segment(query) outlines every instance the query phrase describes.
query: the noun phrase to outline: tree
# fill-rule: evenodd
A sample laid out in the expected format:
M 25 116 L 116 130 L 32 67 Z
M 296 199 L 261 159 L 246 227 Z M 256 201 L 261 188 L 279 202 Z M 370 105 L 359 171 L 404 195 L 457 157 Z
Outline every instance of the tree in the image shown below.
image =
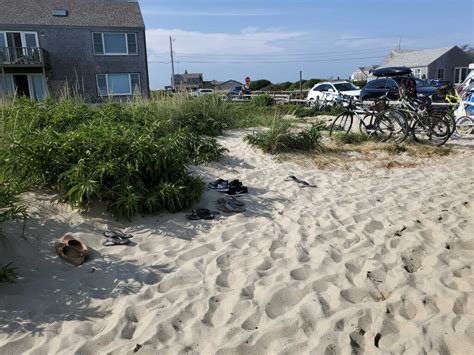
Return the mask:
M 260 79 L 258 80 L 252 81 L 249 88 L 252 91 L 258 91 L 263 89 L 268 86 L 272 84 L 271 81 L 264 79 Z

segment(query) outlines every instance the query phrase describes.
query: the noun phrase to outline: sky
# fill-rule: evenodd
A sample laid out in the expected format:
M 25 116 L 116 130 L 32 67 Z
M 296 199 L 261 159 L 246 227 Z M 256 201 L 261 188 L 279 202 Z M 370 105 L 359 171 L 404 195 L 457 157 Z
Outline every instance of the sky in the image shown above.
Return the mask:
M 401 43 L 401 50 L 445 47 L 468 44 L 474 46 L 474 0 L 250 0 L 140 0 L 146 28 L 151 89 L 155 89 L 170 85 L 171 72 L 169 35 L 173 38 L 176 73 L 189 72 L 199 72 L 204 74 L 204 80 L 227 80 L 232 79 L 243 82 L 248 75 L 254 80 L 265 78 L 274 82 L 299 81 L 299 70 L 303 71 L 303 78 L 348 78 L 356 67 L 381 63 L 387 54 Z

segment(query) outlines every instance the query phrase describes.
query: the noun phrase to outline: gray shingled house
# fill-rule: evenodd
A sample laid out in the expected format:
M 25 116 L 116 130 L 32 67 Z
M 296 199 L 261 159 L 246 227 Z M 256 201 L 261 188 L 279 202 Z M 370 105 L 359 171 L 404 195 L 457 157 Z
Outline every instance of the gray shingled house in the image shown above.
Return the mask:
M 468 68 L 472 59 L 469 54 L 457 46 L 451 47 L 421 50 L 401 51 L 393 51 L 385 59 L 383 63 L 380 67 L 405 66 L 412 69 L 414 76 L 421 78 L 424 76 L 428 79 L 435 79 L 446 80 L 455 83 L 459 83 L 463 81 L 469 72 Z
M 175 74 L 174 77 L 174 81 L 175 87 L 179 90 L 192 90 L 196 89 L 203 88 L 203 74 L 201 73 L 190 73 L 189 74 L 187 70 L 185 70 L 184 74 Z
M 91 101 L 100 101 L 108 97 L 128 98 L 136 94 L 149 95 L 149 87 L 144 20 L 137 0 L 0 0 L 0 94 L 16 92 L 39 100 L 50 94 L 60 92 L 67 87 L 76 91 Z

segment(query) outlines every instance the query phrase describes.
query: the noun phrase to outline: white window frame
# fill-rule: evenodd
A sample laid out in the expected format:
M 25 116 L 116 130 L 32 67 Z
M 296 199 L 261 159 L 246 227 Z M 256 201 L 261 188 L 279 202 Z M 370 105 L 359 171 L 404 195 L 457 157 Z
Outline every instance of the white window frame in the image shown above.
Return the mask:
M 36 96 L 36 94 L 34 88 L 32 77 L 34 75 L 41 76 L 42 78 L 42 84 L 43 88 L 44 98 L 47 98 L 49 95 L 49 93 L 46 81 L 46 77 L 44 74 L 40 73 L 19 73 L 15 72 L 13 73 L 9 73 L 4 75 L 5 78 L 9 76 L 13 87 L 16 92 L 16 86 L 14 76 L 19 75 L 25 75 L 27 76 L 29 95 L 30 93 L 30 99 L 34 100 L 34 96 Z
M 20 33 L 21 41 L 21 46 L 22 48 L 26 47 L 26 40 L 25 35 L 29 34 L 33 34 L 35 36 L 36 46 L 33 48 L 38 48 L 39 46 L 39 42 L 38 33 L 34 31 L 22 31 L 6 30 L 2 30 L 1 32 L 0 30 L 0 35 L 3 35 L 6 46 L 7 48 L 8 46 L 7 33 Z
M 96 74 L 96 78 L 97 92 L 99 97 L 121 96 L 133 96 L 134 94 L 132 86 L 132 82 L 131 77 L 133 75 L 138 75 L 138 86 L 141 93 L 141 78 L 140 73 L 108 73 L 106 74 Z M 109 82 L 108 78 L 109 76 L 113 76 L 116 75 L 128 75 L 129 81 L 129 87 L 131 92 L 127 93 L 119 94 L 111 94 L 109 90 Z M 99 82 L 98 77 L 104 75 L 106 78 L 107 95 L 101 95 L 101 91 L 99 87 Z
M 421 79 L 422 73 L 422 68 L 413 68 L 413 76 L 417 78 Z
M 469 68 L 467 67 L 455 67 L 454 70 L 454 84 L 458 84 L 463 82 L 464 80 L 465 79 L 461 80 L 462 76 L 462 71 L 464 68 L 467 72 L 467 76 L 469 73 Z M 459 75 L 457 78 L 456 75 L 456 70 L 459 70 Z
M 126 56 L 124 55 L 133 56 L 138 56 L 139 51 L 138 48 L 138 42 L 137 33 L 133 32 L 99 32 L 93 31 L 92 34 L 93 53 L 97 56 Z M 125 39 L 126 49 L 126 53 L 106 53 L 105 44 L 105 34 L 113 34 L 115 35 L 119 34 L 123 35 Z M 100 34 L 102 39 L 102 46 L 104 53 L 96 53 L 95 49 L 94 38 L 94 34 Z M 129 53 L 128 36 L 130 34 L 134 35 L 135 39 L 136 49 L 136 53 Z

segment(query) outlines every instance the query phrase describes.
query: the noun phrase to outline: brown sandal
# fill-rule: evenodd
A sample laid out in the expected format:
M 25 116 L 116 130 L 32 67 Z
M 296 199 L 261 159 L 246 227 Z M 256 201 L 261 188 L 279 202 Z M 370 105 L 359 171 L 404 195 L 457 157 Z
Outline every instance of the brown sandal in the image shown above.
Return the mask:
M 80 241 L 76 239 L 71 235 L 65 235 L 57 241 L 55 247 L 56 253 L 66 261 L 72 264 L 77 266 L 82 265 L 85 261 L 90 256 L 90 252 L 85 244 Z

